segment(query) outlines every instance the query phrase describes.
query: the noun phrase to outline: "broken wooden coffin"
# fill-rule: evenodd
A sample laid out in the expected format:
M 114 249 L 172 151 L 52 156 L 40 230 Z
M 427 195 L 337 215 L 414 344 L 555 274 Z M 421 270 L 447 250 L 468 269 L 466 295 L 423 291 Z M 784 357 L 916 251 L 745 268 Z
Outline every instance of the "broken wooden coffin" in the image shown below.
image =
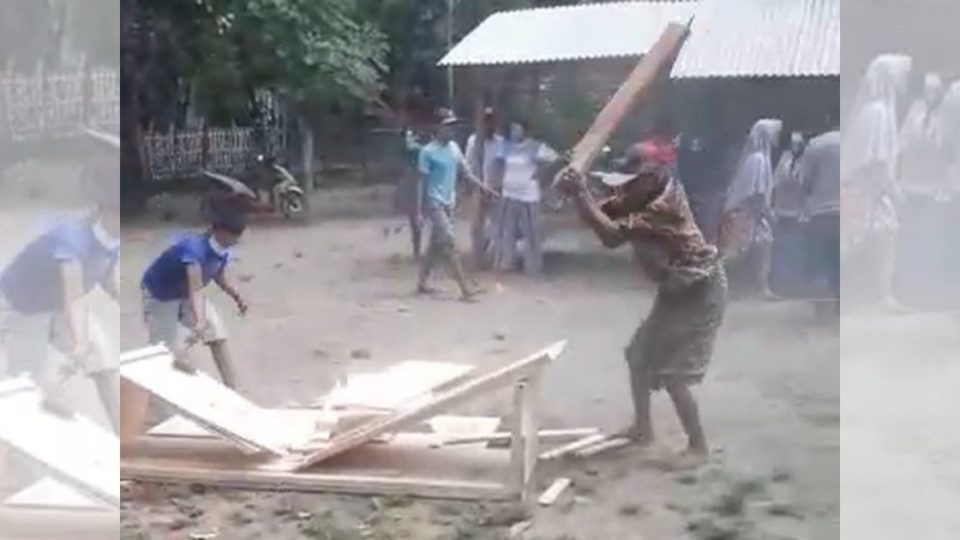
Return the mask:
M 396 406 L 339 433 L 331 434 L 329 429 L 320 429 L 305 442 L 301 431 L 256 430 L 256 422 L 242 422 L 242 417 L 281 424 L 285 415 L 322 419 L 333 407 L 303 411 L 262 409 L 236 395 L 223 398 L 224 406 L 217 405 L 215 396 L 233 392 L 207 377 L 175 371 L 167 351 L 156 349 L 131 352 L 121 361 L 121 375 L 173 406 L 183 416 L 178 425 L 167 425 L 123 445 L 121 474 L 124 479 L 196 483 L 242 488 L 345 492 L 361 494 L 395 494 L 446 498 L 491 499 L 512 497 L 523 491 L 532 474 L 533 464 L 516 457 L 514 449 L 507 451 L 479 446 L 437 447 L 437 437 L 465 436 L 450 427 L 452 417 L 442 414 L 461 402 L 538 377 L 541 369 L 563 352 L 564 342 L 486 374 L 465 377 L 451 369 L 441 378 L 454 380 L 434 391 L 423 393 L 417 398 L 390 403 L 384 398 L 380 403 Z M 199 383 L 210 391 L 202 401 L 183 393 L 157 387 L 157 382 L 176 377 L 181 385 L 191 385 L 193 376 L 206 379 Z M 528 413 L 514 415 L 525 419 L 524 432 L 515 432 L 516 437 L 536 437 L 535 393 L 528 391 L 522 402 Z M 435 433 L 402 433 L 425 422 L 433 424 Z M 496 430 L 498 423 L 471 420 L 488 434 Z M 344 400 L 341 392 L 339 406 L 358 405 L 358 399 Z M 149 377 L 144 366 L 150 364 L 149 371 L 163 371 L 163 376 Z M 435 386 L 439 382 L 434 378 L 428 385 Z M 196 422 L 192 429 L 183 422 Z M 526 446 L 536 448 L 536 441 Z

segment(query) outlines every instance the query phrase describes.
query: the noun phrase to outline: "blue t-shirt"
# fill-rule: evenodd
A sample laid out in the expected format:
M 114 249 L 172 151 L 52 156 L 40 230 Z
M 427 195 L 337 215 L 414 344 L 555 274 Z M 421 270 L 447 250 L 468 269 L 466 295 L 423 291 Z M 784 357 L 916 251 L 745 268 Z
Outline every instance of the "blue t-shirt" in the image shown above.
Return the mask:
M 424 190 L 427 199 L 440 203 L 446 206 L 455 206 L 456 182 L 459 168 L 464 161 L 464 157 L 458 145 L 453 140 L 445 145 L 433 140 L 420 151 L 418 162 L 418 169 L 424 179 Z
M 51 313 L 64 309 L 64 293 L 61 270 L 62 263 L 75 261 L 80 264 L 82 272 L 83 292 L 88 293 L 96 286 L 104 283 L 109 279 L 119 257 L 119 243 L 96 234 L 93 223 L 86 219 L 74 219 L 56 224 L 31 242 L 15 256 L 0 275 L 0 290 L 10 307 L 21 313 L 28 314 Z
M 188 288 L 186 268 L 189 264 L 196 264 L 201 268 L 202 282 L 204 286 L 221 274 L 227 265 L 230 253 L 218 254 L 210 244 L 208 235 L 204 233 L 190 233 L 182 236 L 150 265 L 143 275 L 142 285 L 153 298 L 162 301 L 169 301 L 186 299 L 188 295 Z

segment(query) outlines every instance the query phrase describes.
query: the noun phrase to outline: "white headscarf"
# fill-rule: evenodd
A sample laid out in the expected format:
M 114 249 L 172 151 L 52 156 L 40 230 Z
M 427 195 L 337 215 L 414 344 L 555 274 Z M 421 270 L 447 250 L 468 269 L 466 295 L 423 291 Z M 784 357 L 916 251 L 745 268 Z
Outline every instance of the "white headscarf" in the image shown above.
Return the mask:
M 943 81 L 937 74 L 928 74 L 925 78 L 923 92 L 921 96 L 913 103 L 904 122 L 901 132 L 901 146 L 906 147 L 910 145 L 929 143 L 932 139 L 935 143 L 939 135 L 936 124 L 938 123 L 934 117 L 936 103 L 931 103 L 929 96 L 935 92 L 938 97 L 943 91 Z
M 777 119 L 761 119 L 755 123 L 741 152 L 736 171 L 728 189 L 725 207 L 726 211 L 737 209 L 747 200 L 756 195 L 761 194 L 769 204 L 774 186 L 774 180 L 773 151 L 777 148 L 783 123 Z
M 879 161 L 887 167 L 891 178 L 895 178 L 899 151 L 899 137 L 897 123 L 897 96 L 905 91 L 913 59 L 906 55 L 884 54 L 875 58 L 869 67 L 859 89 L 849 120 L 843 130 L 842 161 L 841 167 L 843 178 L 848 181 L 852 179 L 854 174 L 866 166 Z

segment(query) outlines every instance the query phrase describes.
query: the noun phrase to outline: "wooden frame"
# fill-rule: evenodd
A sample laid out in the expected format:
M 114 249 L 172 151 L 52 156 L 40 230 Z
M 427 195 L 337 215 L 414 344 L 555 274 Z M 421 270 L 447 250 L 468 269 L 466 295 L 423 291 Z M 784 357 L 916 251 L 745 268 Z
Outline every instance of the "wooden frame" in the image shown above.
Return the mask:
M 537 464 L 539 420 L 537 402 L 542 368 L 562 353 L 566 342 L 560 342 L 533 355 L 488 373 L 463 380 L 425 402 L 411 404 L 407 409 L 363 423 L 320 445 L 315 452 L 277 456 L 266 453 L 248 455 L 228 440 L 210 437 L 146 434 L 122 443 L 121 478 L 128 480 L 201 484 L 235 488 L 361 494 L 388 494 L 451 499 L 483 500 L 530 499 L 531 481 Z M 500 449 L 467 445 L 437 446 L 437 435 L 399 432 L 434 416 L 463 401 L 509 384 L 513 384 L 515 423 L 511 430 L 510 449 Z M 391 434 L 395 434 L 385 444 L 368 444 Z
M 57 539 L 100 540 L 104 538 L 113 538 L 119 536 L 119 510 L 85 500 L 83 496 L 68 486 L 50 479 L 45 479 L 24 490 L 7 498 L 0 506 L 0 540 L 42 540 Z M 34 490 L 38 486 L 43 486 L 42 490 Z

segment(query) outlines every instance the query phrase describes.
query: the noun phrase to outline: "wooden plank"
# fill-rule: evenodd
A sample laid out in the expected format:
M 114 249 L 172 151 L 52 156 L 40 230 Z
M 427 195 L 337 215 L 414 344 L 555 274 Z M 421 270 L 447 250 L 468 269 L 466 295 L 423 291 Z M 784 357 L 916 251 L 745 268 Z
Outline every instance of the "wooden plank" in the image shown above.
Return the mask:
M 606 439 L 606 435 L 600 434 L 589 436 L 560 447 L 544 452 L 539 455 L 539 460 L 550 460 L 559 458 L 570 454 L 579 450 L 601 442 Z
M 450 446 L 464 444 L 469 444 L 482 443 L 494 445 L 509 445 L 512 434 L 509 432 L 494 432 L 487 435 L 472 435 L 454 436 L 446 438 L 441 442 L 445 446 Z M 538 432 L 537 437 L 541 443 L 550 442 L 566 441 L 572 439 L 579 439 L 600 433 L 599 428 L 572 428 L 570 429 L 542 429 Z
M 537 435 L 539 427 L 539 412 L 538 402 L 540 382 L 540 373 L 535 373 L 527 380 L 527 387 L 522 397 L 521 408 L 519 412 L 522 419 L 521 432 L 522 430 L 524 456 L 523 463 L 523 473 L 521 498 L 525 503 L 531 496 L 532 481 L 538 460 L 539 442 Z
M 3 501 L 2 505 L 11 509 L 36 510 L 91 511 L 107 511 L 109 507 L 92 500 L 70 486 L 48 477 L 40 480 L 13 494 Z
M 475 369 L 473 366 L 453 363 L 422 361 L 405 361 L 378 372 L 349 375 L 346 384 L 333 390 L 317 402 L 328 409 L 345 408 L 364 408 L 388 410 L 395 410 L 419 398 L 423 398 L 438 389 L 462 379 Z
M 513 402 L 513 412 L 511 426 L 511 436 L 509 476 L 507 482 L 513 492 L 517 494 L 521 499 L 524 491 L 524 475 L 525 467 L 524 463 L 525 451 L 525 441 L 523 435 L 523 419 L 520 413 L 523 407 L 526 382 L 522 381 L 514 385 Z
M 187 373 L 173 367 L 173 357 L 168 350 L 151 348 L 152 354 L 137 351 L 122 355 L 120 373 L 123 378 L 148 392 L 154 397 L 168 404 L 180 414 L 201 426 L 235 443 L 241 448 L 267 452 L 278 456 L 287 454 L 292 446 L 305 443 L 301 436 L 301 427 L 292 427 L 285 423 L 272 422 L 273 417 L 265 410 L 202 372 Z
M 597 444 L 586 447 L 575 451 L 575 456 L 583 458 L 593 456 L 603 452 L 627 446 L 631 443 L 630 439 L 622 437 L 603 440 Z
M 399 434 L 388 445 L 368 445 L 330 460 L 310 470 L 294 472 L 283 469 L 283 459 L 263 454 L 256 456 L 245 455 L 222 439 L 206 439 L 142 438 L 125 448 L 121 468 L 121 477 L 130 480 L 194 484 L 247 489 L 316 492 L 333 492 L 366 495 L 400 495 L 471 500 L 484 499 L 508 499 L 510 494 L 503 484 L 497 481 L 498 473 L 507 465 L 507 451 L 481 448 L 430 449 L 431 434 Z
M 688 25 L 670 23 L 655 44 L 641 59 L 628 77 L 601 111 L 585 134 L 574 147 L 570 166 L 581 173 L 585 173 L 623 119 L 630 113 L 632 108 L 648 98 L 659 74 L 676 56 L 683 44 L 688 33 Z
M 119 466 L 119 440 L 116 435 L 102 428 L 94 422 L 77 414 L 69 418 L 59 416 L 48 411 L 43 407 L 41 393 L 29 379 L 24 377 L 0 382 L 0 443 L 5 443 L 33 460 L 44 468 L 50 476 L 90 497 L 115 507 L 120 505 L 120 491 L 117 473 Z
M 565 490 L 572 484 L 571 478 L 561 477 L 555 480 L 541 495 L 538 500 L 538 504 L 545 507 L 552 505 L 563 492 Z
M 396 432 L 474 397 L 501 387 L 531 375 L 559 356 L 566 347 L 566 342 L 559 342 L 528 357 L 486 374 L 470 378 L 448 390 L 439 393 L 434 399 L 423 405 L 399 412 L 383 419 L 357 428 L 335 438 L 324 448 L 312 454 L 298 458 L 291 456 L 290 463 L 292 470 L 302 470 L 322 461 L 362 445 L 385 433 Z
M 120 538 L 120 518 L 119 511 L 115 509 L 100 512 L 82 511 L 72 511 L 53 509 L 35 509 L 11 508 L 0 505 L 0 540 L 101 540 L 109 538 Z
M 443 446 L 446 440 L 458 437 L 485 437 L 495 432 L 501 423 L 501 419 L 497 417 L 480 417 L 474 416 L 440 415 L 428 420 L 427 424 L 436 436 L 435 442 L 430 446 L 435 447 Z
M 328 418 L 324 412 L 313 409 L 263 409 L 262 415 L 251 420 L 263 424 L 281 424 L 285 426 L 284 431 L 290 434 L 292 441 L 298 441 L 301 445 L 312 440 L 329 438 L 329 431 L 338 418 Z M 204 438 L 219 437 L 217 433 L 201 426 L 191 420 L 179 415 L 175 415 L 150 429 L 146 434 L 153 437 L 194 438 Z

